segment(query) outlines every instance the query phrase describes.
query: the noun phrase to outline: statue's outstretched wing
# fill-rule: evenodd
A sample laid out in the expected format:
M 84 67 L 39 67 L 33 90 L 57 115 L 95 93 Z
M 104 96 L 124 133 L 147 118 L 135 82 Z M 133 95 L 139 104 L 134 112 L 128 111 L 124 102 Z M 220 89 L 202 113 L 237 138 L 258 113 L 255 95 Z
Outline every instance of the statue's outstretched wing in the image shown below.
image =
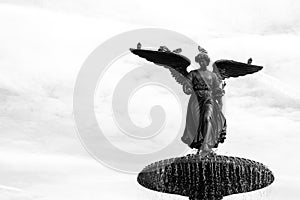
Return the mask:
M 132 49 L 131 47 L 130 51 L 134 54 L 156 64 L 157 65 L 162 66 L 170 70 L 171 73 L 175 80 L 182 85 L 183 85 L 187 82 L 186 76 L 188 75 L 187 68 L 191 63 L 189 59 L 184 56 L 180 55 L 180 54 L 169 51 L 159 51 L 140 49 Z
M 213 65 L 213 72 L 215 72 L 220 79 L 223 80 L 226 78 L 243 76 L 245 75 L 254 73 L 262 69 L 263 67 L 261 66 L 253 65 L 235 61 L 231 60 L 217 60 Z

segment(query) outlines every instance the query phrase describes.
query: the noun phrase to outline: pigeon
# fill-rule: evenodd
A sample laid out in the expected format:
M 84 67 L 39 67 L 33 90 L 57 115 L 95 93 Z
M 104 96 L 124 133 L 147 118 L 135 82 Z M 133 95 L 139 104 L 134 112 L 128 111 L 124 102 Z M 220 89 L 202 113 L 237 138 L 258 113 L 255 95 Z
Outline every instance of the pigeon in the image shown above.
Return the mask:
M 252 62 L 252 58 L 249 58 L 247 62 L 248 65 L 249 63 L 249 66 Z
M 141 49 L 142 46 L 140 42 L 137 44 L 137 49 Z
M 208 53 L 205 49 L 200 46 L 198 46 L 198 48 L 199 52 L 203 54 L 207 54 Z
M 173 50 L 173 53 L 181 53 L 182 51 L 182 49 L 180 48 L 176 48 L 178 49 Z
M 158 50 L 158 51 L 163 52 L 172 52 L 165 46 L 160 46 Z

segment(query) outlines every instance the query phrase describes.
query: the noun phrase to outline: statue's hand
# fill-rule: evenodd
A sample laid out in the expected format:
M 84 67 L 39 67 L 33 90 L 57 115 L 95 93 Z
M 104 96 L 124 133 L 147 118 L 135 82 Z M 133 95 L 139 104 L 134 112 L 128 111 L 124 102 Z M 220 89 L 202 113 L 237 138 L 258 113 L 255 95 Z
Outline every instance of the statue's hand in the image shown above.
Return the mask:
M 221 100 L 219 101 L 218 102 L 218 107 L 219 105 L 220 110 L 222 110 L 223 104 Z
M 216 98 L 222 98 L 223 95 L 224 97 L 225 92 L 226 91 L 221 88 L 215 88 L 213 91 L 213 96 Z
M 192 88 L 189 84 L 184 84 L 183 86 L 183 90 L 185 94 L 189 95 L 192 94 L 193 89 Z

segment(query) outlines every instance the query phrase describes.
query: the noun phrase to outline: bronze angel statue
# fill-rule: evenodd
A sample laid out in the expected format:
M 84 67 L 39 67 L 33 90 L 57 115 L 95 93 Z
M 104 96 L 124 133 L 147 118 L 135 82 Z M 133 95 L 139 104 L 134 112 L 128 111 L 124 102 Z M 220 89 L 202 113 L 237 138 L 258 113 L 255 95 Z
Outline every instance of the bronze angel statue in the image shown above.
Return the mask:
M 195 62 L 199 64 L 199 69 L 194 70 L 187 72 L 187 68 L 191 63 L 189 59 L 184 56 L 180 55 L 181 49 L 177 49 L 172 52 L 166 46 L 161 46 L 158 51 L 148 50 L 144 50 L 140 48 L 134 49 L 130 49 L 131 52 L 156 64 L 167 68 L 178 83 L 182 84 L 184 93 L 191 96 L 188 104 L 185 129 L 181 140 L 191 148 L 199 150 L 196 152 L 202 155 L 207 155 L 213 152 L 212 148 L 217 148 L 219 143 L 223 143 L 226 137 L 226 120 L 222 112 L 222 97 L 224 94 L 225 80 L 226 78 L 242 76 L 256 72 L 262 69 L 262 66 L 251 65 L 251 62 L 245 63 L 238 62 L 231 60 L 219 60 L 213 63 L 213 72 L 209 71 L 207 68 L 211 61 L 206 50 L 199 46 L 198 45 L 199 54 L 195 56 Z

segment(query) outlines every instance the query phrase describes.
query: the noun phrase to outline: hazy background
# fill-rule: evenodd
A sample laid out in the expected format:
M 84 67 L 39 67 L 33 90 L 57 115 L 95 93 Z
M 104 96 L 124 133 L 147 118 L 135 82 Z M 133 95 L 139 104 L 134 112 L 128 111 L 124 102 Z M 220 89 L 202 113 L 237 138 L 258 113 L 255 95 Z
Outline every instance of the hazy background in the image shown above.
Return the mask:
M 299 55 L 300 35 L 300 1 L 277 1 L 199 1 L 108 1 L 58 0 L 48 1 L 2 0 L 0 6 L 0 126 L 1 130 L 0 173 L 0 199 L 11 200 L 39 200 L 126 199 L 130 200 L 151 199 L 183 199 L 185 198 L 159 194 L 142 188 L 136 182 L 136 175 L 123 174 L 107 168 L 96 161 L 84 150 L 76 134 L 72 113 L 72 93 L 77 74 L 83 62 L 96 47 L 111 37 L 123 32 L 138 28 L 156 27 L 173 30 L 192 38 L 207 49 L 212 59 L 226 58 L 246 62 L 249 57 L 253 57 L 253 63 L 264 66 L 263 71 L 250 76 L 228 81 L 226 86 L 225 113 L 228 123 L 228 138 L 218 151 L 221 154 L 245 157 L 264 163 L 272 169 L 275 175 L 275 182 L 268 188 L 245 195 L 235 195 L 224 199 L 262 199 L 279 200 L 284 199 L 295 200 L 299 198 L 300 175 L 297 171 L 300 167 L 298 146 L 300 142 L 300 59 Z M 137 125 L 146 126 L 149 122 L 147 110 L 141 110 L 143 94 L 148 94 L 148 108 L 152 105 L 151 100 L 170 99 L 170 103 L 162 102 L 171 125 L 165 129 L 171 131 L 178 119 L 171 109 L 179 109 L 173 96 L 154 87 L 137 94 L 130 106 L 132 118 Z M 119 141 L 115 135 L 108 135 L 111 142 L 126 150 L 136 152 L 140 149 L 150 152 L 166 144 L 170 136 L 163 137 L 147 146 L 130 140 Z M 115 67 L 136 59 L 129 56 L 123 61 L 115 63 Z M 110 105 L 109 101 L 98 102 L 96 108 L 106 107 Z M 110 117 L 110 110 L 101 110 L 101 117 Z M 108 122 L 106 127 L 114 127 L 113 123 Z M 136 66 L 142 61 L 137 59 Z M 107 75 L 114 78 L 114 73 Z

